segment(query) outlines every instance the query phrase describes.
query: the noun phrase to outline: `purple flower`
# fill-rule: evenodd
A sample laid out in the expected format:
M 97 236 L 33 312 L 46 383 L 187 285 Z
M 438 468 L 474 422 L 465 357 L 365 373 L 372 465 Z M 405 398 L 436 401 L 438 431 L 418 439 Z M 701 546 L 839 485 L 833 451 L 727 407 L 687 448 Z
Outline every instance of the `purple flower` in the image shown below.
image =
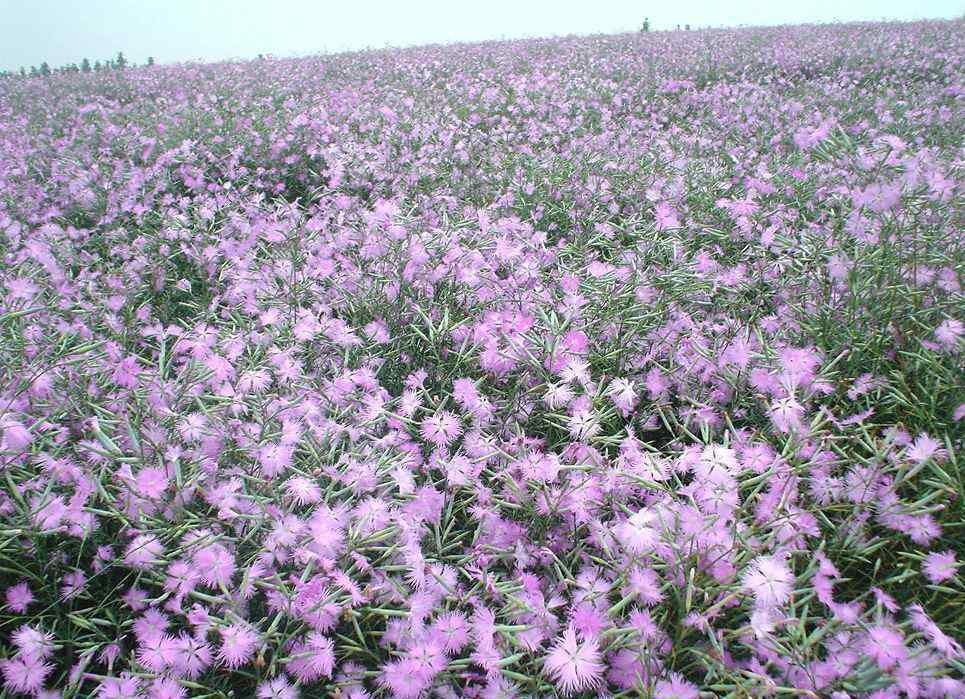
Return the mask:
M 228 667 L 233 669 L 245 664 L 250 661 L 260 641 L 258 634 L 248 626 L 233 624 L 220 630 L 222 640 L 218 655 L 219 659 Z
M 591 637 L 578 642 L 574 628 L 570 627 L 565 630 L 562 636 L 558 638 L 544 659 L 543 670 L 555 683 L 563 695 L 569 695 L 597 688 L 601 685 L 605 668 L 601 657 L 597 640 Z
M 36 694 L 42 687 L 47 677 L 55 667 L 45 661 L 42 657 L 30 654 L 25 654 L 21 652 L 10 659 L 0 661 L 0 670 L 3 676 L 5 688 L 9 691 L 15 693 Z
M 670 673 L 667 679 L 658 680 L 654 687 L 653 694 L 654 699 L 697 699 L 700 693 L 698 688 L 677 673 Z
M 864 645 L 865 652 L 876 661 L 880 668 L 887 670 L 893 667 L 908 656 L 908 652 L 903 642 L 903 636 L 897 630 L 881 625 L 876 625 L 868 630 Z
M 950 550 L 942 552 L 930 552 L 925 556 L 923 566 L 923 571 L 925 575 L 932 583 L 937 584 L 954 577 L 958 566 L 954 552 Z
M 769 608 L 781 606 L 787 602 L 793 589 L 794 577 L 786 562 L 778 555 L 758 557 L 746 568 L 742 576 L 743 588 L 753 596 L 758 607 Z
M 12 611 L 19 613 L 24 613 L 29 605 L 35 600 L 34 596 L 29 586 L 26 582 L 21 582 L 7 588 L 5 594 L 7 607 Z

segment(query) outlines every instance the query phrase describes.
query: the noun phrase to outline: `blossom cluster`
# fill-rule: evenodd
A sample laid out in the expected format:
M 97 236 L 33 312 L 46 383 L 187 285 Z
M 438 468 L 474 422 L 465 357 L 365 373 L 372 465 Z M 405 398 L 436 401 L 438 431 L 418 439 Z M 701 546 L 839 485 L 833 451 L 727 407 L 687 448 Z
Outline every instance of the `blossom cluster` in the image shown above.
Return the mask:
M 176 699 L 187 696 L 394 698 L 798 696 L 871 699 L 964 697 L 965 473 L 962 463 L 965 240 L 961 237 L 965 34 L 961 20 L 635 34 L 486 43 L 205 65 L 189 64 L 0 81 L 0 678 L 5 696 Z

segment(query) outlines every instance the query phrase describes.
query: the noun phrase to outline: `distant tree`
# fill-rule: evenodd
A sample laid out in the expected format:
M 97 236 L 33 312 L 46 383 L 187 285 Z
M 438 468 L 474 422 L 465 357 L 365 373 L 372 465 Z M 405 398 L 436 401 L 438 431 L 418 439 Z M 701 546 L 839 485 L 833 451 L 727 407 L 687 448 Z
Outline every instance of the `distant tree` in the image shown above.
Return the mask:
M 40 74 L 44 76 L 48 76 L 51 74 L 51 70 L 47 62 L 43 61 L 40 67 Z
M 127 66 L 128 62 L 124 55 L 122 51 L 119 51 L 116 58 L 114 62 L 114 67 L 118 69 L 123 69 Z
M 151 66 L 155 65 L 155 60 L 153 56 L 149 56 L 147 60 L 147 66 Z
M 91 65 L 89 60 L 85 57 L 82 61 L 80 67 L 82 72 L 87 73 L 91 72 Z
M 641 28 L 641 32 L 649 32 L 650 28 L 650 24 L 648 16 L 646 19 L 645 17 L 643 24 Z
M 685 24 L 685 29 L 686 31 L 690 31 L 691 28 L 689 23 L 687 24 Z
M 101 62 L 99 60 L 95 60 L 94 66 L 94 70 L 95 72 L 99 72 L 102 68 Z
M 36 66 L 31 66 L 30 71 L 30 75 L 31 77 L 35 77 L 39 75 L 39 72 Z
M 20 69 L 20 73 L 21 77 L 26 77 L 27 75 L 27 73 L 24 67 L 22 66 Z

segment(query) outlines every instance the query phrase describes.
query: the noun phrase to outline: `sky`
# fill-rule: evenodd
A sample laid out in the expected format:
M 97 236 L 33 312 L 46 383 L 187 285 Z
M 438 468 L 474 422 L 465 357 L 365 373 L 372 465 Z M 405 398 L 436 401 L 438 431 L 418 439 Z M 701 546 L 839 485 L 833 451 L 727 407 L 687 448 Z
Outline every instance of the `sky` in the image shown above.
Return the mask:
M 965 15 L 965 0 L 659 0 L 394 0 L 88 0 L 0 0 L 0 70 L 14 70 L 47 61 L 51 67 L 114 56 L 119 50 L 139 65 L 152 55 L 158 63 L 256 58 L 259 53 L 283 57 L 356 49 L 507 38 L 636 31 L 647 16 L 653 30 L 674 29 L 678 24 L 705 27 L 890 19 L 950 18 Z

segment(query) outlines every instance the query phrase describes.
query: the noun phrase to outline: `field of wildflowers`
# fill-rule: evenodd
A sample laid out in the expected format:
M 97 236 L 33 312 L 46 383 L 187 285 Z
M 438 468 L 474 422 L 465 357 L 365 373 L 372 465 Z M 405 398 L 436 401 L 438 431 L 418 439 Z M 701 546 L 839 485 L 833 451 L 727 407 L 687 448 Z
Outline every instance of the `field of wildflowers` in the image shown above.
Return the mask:
M 212 65 L 165 66 L 0 81 L 0 662 L 3 696 L 131 698 L 462 697 L 965 697 L 965 466 L 959 456 L 965 419 L 962 198 L 965 25 L 957 21 L 672 32 L 463 45 Z

